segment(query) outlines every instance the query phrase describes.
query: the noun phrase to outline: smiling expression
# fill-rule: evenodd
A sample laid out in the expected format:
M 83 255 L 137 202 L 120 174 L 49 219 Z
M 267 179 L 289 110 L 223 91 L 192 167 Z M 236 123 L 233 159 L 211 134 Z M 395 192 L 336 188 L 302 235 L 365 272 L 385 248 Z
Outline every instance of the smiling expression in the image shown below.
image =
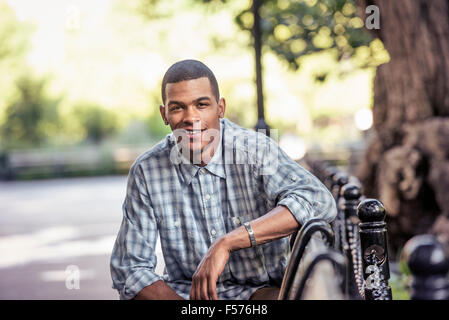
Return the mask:
M 212 91 L 209 79 L 205 77 L 195 79 L 182 81 L 175 83 L 167 83 L 165 90 L 166 94 L 165 105 L 160 107 L 160 112 L 164 121 L 169 124 L 179 143 L 190 151 L 191 160 L 200 158 L 201 165 L 207 164 L 203 160 L 212 156 L 214 151 L 218 145 L 218 139 L 213 138 L 220 132 L 220 125 L 219 118 L 224 117 L 225 107 L 225 101 L 223 97 L 217 100 Z M 205 157 L 206 152 L 211 153 Z

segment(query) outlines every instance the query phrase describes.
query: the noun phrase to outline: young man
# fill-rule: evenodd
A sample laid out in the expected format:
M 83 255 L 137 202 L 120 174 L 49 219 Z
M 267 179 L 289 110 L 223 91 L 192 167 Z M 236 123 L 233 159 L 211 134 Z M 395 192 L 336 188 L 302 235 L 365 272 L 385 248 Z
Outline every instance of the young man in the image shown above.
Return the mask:
M 111 271 L 114 287 L 123 299 L 276 299 L 289 257 L 289 242 L 287 237 L 309 219 L 316 217 L 332 221 L 336 215 L 335 203 L 330 193 L 316 178 L 287 156 L 271 138 L 241 127 L 224 118 L 226 104 L 224 98 L 220 97 L 217 81 L 209 68 L 199 61 L 185 60 L 174 64 L 167 71 L 163 79 L 160 112 L 163 120 L 174 132 L 137 159 L 130 170 L 126 196 L 123 206 L 123 220 L 111 257 Z M 162 277 L 154 272 L 156 264 L 155 247 L 159 232 L 166 267 Z

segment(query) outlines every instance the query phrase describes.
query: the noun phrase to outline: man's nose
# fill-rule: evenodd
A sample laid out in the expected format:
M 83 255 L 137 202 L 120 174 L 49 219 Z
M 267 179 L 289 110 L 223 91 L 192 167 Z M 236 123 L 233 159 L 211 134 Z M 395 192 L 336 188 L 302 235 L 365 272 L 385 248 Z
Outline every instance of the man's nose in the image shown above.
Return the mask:
M 201 120 L 200 115 L 198 111 L 195 106 L 188 106 L 185 113 L 184 118 L 184 122 L 188 123 L 192 123 L 198 122 Z

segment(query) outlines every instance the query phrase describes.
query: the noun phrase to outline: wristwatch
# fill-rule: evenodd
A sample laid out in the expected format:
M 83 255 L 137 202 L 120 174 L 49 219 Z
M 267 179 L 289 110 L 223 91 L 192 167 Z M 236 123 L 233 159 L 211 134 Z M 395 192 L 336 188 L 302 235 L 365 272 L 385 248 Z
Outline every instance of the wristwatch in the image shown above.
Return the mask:
M 250 240 L 251 244 L 251 247 L 253 247 L 257 245 L 255 237 L 255 235 L 249 222 L 246 222 L 242 225 L 244 225 L 249 235 Z

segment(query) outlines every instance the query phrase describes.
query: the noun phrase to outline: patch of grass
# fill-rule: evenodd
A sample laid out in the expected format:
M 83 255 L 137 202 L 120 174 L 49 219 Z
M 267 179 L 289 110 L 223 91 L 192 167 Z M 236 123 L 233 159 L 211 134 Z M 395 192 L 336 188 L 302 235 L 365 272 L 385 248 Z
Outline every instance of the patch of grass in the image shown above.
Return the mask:
M 409 284 L 409 277 L 401 274 L 400 275 L 394 274 L 392 274 L 390 280 L 389 279 L 389 284 L 392 290 L 393 301 L 394 300 L 410 300 L 409 287 L 408 282 Z

